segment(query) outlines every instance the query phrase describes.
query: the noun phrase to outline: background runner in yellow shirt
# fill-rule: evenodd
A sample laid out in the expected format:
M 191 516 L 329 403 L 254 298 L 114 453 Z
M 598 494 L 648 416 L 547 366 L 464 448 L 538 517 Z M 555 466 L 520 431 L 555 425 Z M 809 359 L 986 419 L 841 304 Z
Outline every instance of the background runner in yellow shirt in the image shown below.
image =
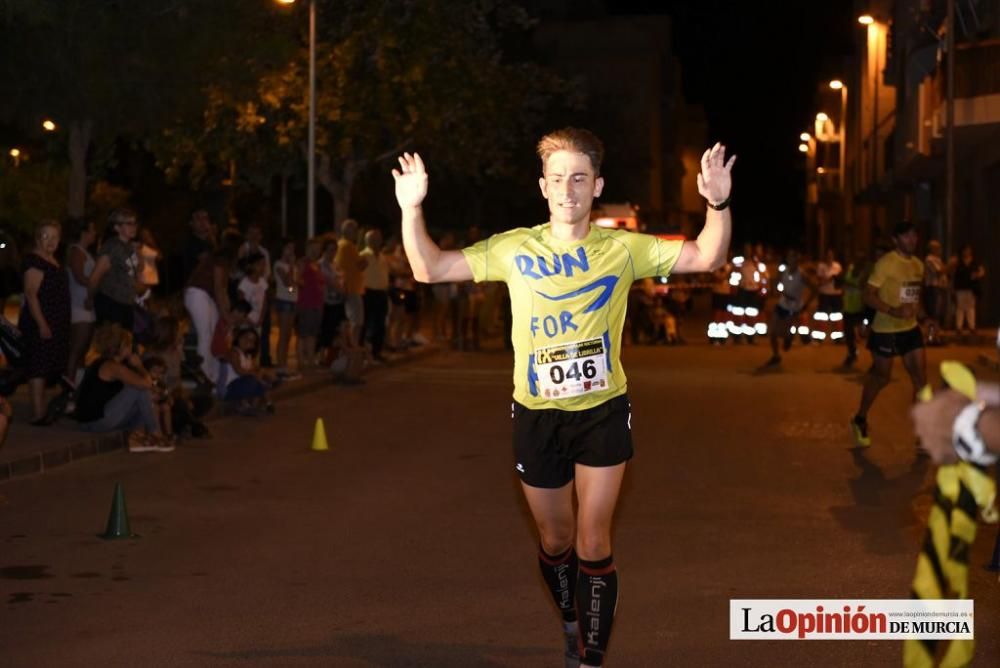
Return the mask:
M 883 256 L 877 261 L 868 280 L 864 295 L 865 303 L 876 310 L 867 345 L 873 356 L 873 365 L 865 380 L 858 412 L 850 423 L 855 440 L 860 447 L 868 447 L 871 443 L 868 431 L 867 414 L 879 393 L 890 381 L 894 356 L 900 356 L 912 382 L 914 400 L 917 393 L 926 383 L 926 364 L 923 337 L 917 321 L 920 306 L 924 269 L 923 262 L 915 256 L 918 240 L 916 228 L 912 223 L 902 222 L 894 227 L 893 238 L 896 248 Z
M 419 155 L 404 154 L 393 172 L 402 218 L 404 244 L 416 279 L 423 282 L 476 281 L 506 281 L 511 295 L 515 357 L 513 407 L 515 467 L 540 536 L 539 566 L 564 621 L 567 665 L 577 665 L 579 647 L 584 666 L 602 665 L 619 593 L 611 545 L 612 518 L 627 463 L 632 454 L 627 381 L 618 359 L 628 291 L 633 280 L 676 272 L 709 272 L 725 262 L 731 231 L 729 203 L 733 157 L 725 163 L 723 146 L 717 144 L 703 155 L 698 180 L 699 192 L 709 201 L 705 227 L 694 242 L 668 242 L 649 235 L 600 229 L 590 223 L 591 205 L 605 185 L 600 173 L 604 145 L 590 131 L 568 128 L 544 136 L 537 147 L 543 168 L 538 184 L 551 214 L 547 224 L 500 233 L 461 251 L 443 251 L 428 237 L 421 207 L 428 188 L 428 175 Z M 578 498 L 578 512 L 574 515 L 573 492 Z

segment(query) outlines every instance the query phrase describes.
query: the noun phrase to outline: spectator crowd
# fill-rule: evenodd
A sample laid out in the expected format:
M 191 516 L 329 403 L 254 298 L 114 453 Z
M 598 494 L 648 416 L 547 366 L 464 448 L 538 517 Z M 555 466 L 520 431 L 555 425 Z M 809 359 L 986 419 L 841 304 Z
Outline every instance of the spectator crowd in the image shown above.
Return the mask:
M 44 428 L 63 418 L 74 419 L 84 432 L 126 431 L 130 452 L 171 452 L 181 438 L 210 436 L 202 418 L 219 401 L 241 415 L 256 416 L 275 412 L 270 392 L 286 380 L 329 369 L 340 383 L 361 384 L 364 367 L 383 364 L 386 352 L 428 343 L 420 333 L 421 299 L 398 237 L 384 239 L 379 229 L 362 230 L 355 220 L 345 220 L 338 230 L 300 243 L 284 238 L 272 251 L 264 244 L 262 227 L 253 223 L 241 231 L 235 224 L 220 230 L 203 208 L 192 212 L 179 260 L 182 290 L 168 293 L 161 278 L 165 256 L 150 229 L 141 226 L 135 211 L 115 209 L 100 230 L 93 220 L 41 221 L 34 230 L 33 245 L 20 260 L 19 284 L 20 306 L 16 319 L 0 318 L 0 348 L 5 362 L 0 371 L 0 445 L 14 413 L 7 398 L 25 384 L 31 401 L 30 425 Z M 455 337 L 464 320 L 474 319 L 457 304 L 458 286 L 447 286 L 445 309 L 434 312 L 443 332 L 447 320 Z

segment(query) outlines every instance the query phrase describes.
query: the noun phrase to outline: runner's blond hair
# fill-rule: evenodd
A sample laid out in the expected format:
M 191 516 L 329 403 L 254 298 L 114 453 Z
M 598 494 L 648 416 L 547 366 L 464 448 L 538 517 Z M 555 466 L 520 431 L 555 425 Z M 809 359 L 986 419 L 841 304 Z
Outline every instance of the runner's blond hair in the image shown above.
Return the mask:
M 603 144 L 597 136 L 588 130 L 572 127 L 566 127 L 547 134 L 541 138 L 537 145 L 537 153 L 541 160 L 543 171 L 549 156 L 556 151 L 563 150 L 585 154 L 589 157 L 594 170 L 595 177 L 599 176 L 604 154 Z

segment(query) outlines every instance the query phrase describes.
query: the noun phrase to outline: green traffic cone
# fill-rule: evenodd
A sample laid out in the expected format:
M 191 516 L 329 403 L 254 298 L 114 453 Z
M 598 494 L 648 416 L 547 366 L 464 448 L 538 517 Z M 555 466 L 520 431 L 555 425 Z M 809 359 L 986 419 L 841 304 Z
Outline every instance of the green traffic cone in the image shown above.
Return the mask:
M 118 539 L 137 538 L 138 536 L 131 533 L 125 499 L 123 489 L 121 483 L 116 483 L 110 512 L 106 529 L 104 534 L 99 535 L 99 537 L 108 540 Z

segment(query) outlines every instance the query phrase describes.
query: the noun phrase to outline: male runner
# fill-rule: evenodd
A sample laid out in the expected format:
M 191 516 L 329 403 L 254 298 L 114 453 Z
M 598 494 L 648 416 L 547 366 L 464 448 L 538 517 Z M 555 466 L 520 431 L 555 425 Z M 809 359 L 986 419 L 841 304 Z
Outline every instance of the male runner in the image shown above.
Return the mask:
M 782 360 L 778 345 L 779 337 L 783 338 L 783 348 L 787 352 L 791 347 L 795 326 L 799 321 L 799 317 L 805 303 L 804 294 L 806 286 L 812 284 L 802 273 L 799 263 L 799 252 L 791 249 L 787 255 L 784 268 L 779 270 L 777 288 L 779 300 L 774 309 L 769 329 L 769 338 L 773 356 L 765 363 L 764 367 L 775 367 L 781 364 Z
M 913 223 L 901 222 L 896 225 L 893 232 L 895 249 L 882 256 L 875 265 L 869 278 L 864 295 L 865 303 L 876 310 L 867 345 L 873 356 L 873 364 L 865 380 L 859 410 L 850 423 L 855 440 L 860 447 L 868 447 L 871 443 L 868 431 L 867 414 L 879 392 L 889 383 L 894 356 L 900 356 L 912 382 L 914 399 L 926 382 L 926 363 L 923 338 L 917 320 L 923 282 L 924 264 L 914 255 L 919 237 Z
M 566 665 L 577 665 L 574 648 L 581 649 L 583 666 L 601 666 L 608 645 L 619 589 L 611 545 L 612 518 L 627 462 L 632 452 L 626 378 L 619 360 L 627 294 L 634 280 L 678 272 L 709 272 L 724 263 L 731 232 L 729 204 L 733 157 L 724 162 L 724 147 L 718 144 L 703 154 L 698 181 L 699 192 L 709 201 L 705 227 L 694 242 L 667 241 L 643 234 L 603 229 L 590 223 L 591 205 L 605 185 L 600 173 L 603 145 L 590 131 L 568 127 L 543 137 L 537 147 L 542 162 L 541 193 L 548 203 L 551 218 L 546 224 L 502 232 L 461 251 L 441 251 L 427 234 L 421 206 L 429 186 L 425 166 L 418 155 L 404 154 L 393 174 L 402 215 L 403 240 L 416 278 L 423 282 L 462 281 L 506 281 L 511 295 L 515 358 L 513 419 L 515 467 L 540 536 L 539 566 L 563 619 L 568 643 Z M 574 516 L 573 491 L 578 499 L 578 512 Z

